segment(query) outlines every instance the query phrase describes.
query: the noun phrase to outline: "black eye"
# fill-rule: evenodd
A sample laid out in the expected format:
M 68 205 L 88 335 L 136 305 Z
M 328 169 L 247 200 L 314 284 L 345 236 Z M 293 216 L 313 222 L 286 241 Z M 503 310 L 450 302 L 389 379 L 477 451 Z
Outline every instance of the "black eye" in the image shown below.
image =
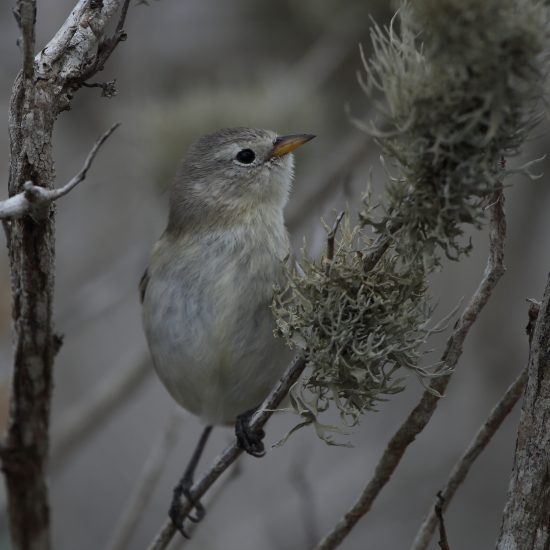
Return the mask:
M 255 159 L 255 154 L 253 150 L 247 148 L 240 151 L 239 152 L 236 156 L 236 160 L 241 163 L 246 164 L 251 164 Z

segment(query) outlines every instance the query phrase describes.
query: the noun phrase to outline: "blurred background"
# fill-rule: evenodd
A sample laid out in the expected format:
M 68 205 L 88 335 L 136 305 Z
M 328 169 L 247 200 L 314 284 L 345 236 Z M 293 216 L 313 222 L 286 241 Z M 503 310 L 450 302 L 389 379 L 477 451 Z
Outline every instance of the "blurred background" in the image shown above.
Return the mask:
M 119 96 L 101 99 L 99 89 L 81 89 L 74 99 L 71 112 L 61 114 L 56 128 L 55 149 L 59 186 L 77 172 L 96 138 L 117 120 L 123 123 L 99 154 L 85 183 L 58 203 L 57 236 L 56 326 L 66 339 L 56 361 L 52 425 L 51 498 L 55 548 L 61 550 L 112 548 L 117 526 L 144 469 L 158 465 L 158 480 L 143 501 L 143 513 L 130 539 L 120 548 L 144 549 L 165 519 L 173 488 L 182 473 L 202 427 L 191 415 L 178 411 L 150 368 L 141 323 L 137 287 L 153 243 L 163 230 L 166 217 L 166 189 L 187 146 L 200 135 L 225 126 L 267 127 L 282 133 L 311 132 L 319 137 L 297 154 L 295 186 L 286 216 L 296 250 L 306 241 L 314 254 L 320 251 L 326 237 L 319 218 L 331 223 L 337 210 L 347 207 L 355 212 L 372 170 L 375 197 L 383 191 L 384 179 L 376 146 L 349 122 L 348 109 L 356 116 L 368 116 L 369 107 L 357 84 L 356 73 L 361 67 L 358 44 L 363 43 L 368 56 L 370 18 L 386 24 L 391 14 L 387 1 L 288 0 L 257 2 L 253 0 L 160 0 L 130 7 L 127 23 L 128 40 L 120 45 L 100 76 L 104 81 L 116 78 Z M 443 485 L 449 471 L 502 393 L 527 363 L 527 297 L 540 298 L 548 269 L 550 188 L 544 178 L 535 182 L 519 179 L 506 191 L 509 229 L 506 274 L 467 340 L 456 374 L 431 423 L 406 454 L 396 475 L 342 547 L 347 550 L 408 548 L 437 490 Z M 365 418 L 349 437 L 354 448 L 328 447 L 309 429 L 301 430 L 282 447 L 271 449 L 263 460 L 244 457 L 207 504 L 208 512 L 186 549 L 308 549 L 334 525 L 366 484 L 386 443 L 423 391 L 412 377 L 406 390 Z M 489 548 L 495 543 L 512 464 L 518 413 L 517 408 L 480 458 L 446 514 L 449 543 L 455 548 Z M 487 235 L 473 232 L 474 253 L 460 265 L 448 264 L 431 280 L 440 318 L 473 292 L 485 268 Z M 5 129 L 12 83 L 21 65 L 11 1 L 0 5 L 0 95 Z M 5 426 L 11 364 L 9 268 L 5 248 L 0 254 L 0 422 Z M 74 0 L 38 2 L 37 49 L 46 44 L 74 5 Z M 268 425 L 267 442 L 273 443 L 298 421 L 292 414 L 278 414 Z M 202 466 L 206 467 L 230 440 L 231 431 L 218 428 L 209 443 Z M 548 126 L 543 125 L 525 152 L 526 160 L 544 155 L 548 145 Z M 9 146 L 6 130 L 0 134 L 0 175 L 7 182 Z M 0 548 L 7 548 L 4 486 L 0 489 Z M 432 342 L 439 351 L 444 337 Z M 159 449 L 169 450 L 159 463 Z M 548 160 L 539 169 L 549 173 Z

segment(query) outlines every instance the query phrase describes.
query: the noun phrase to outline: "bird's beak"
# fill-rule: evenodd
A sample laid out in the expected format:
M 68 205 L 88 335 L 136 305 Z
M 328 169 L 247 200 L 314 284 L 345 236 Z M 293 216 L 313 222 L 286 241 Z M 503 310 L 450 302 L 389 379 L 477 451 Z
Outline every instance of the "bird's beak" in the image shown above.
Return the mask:
M 316 135 L 306 134 L 294 134 L 292 135 L 280 136 L 276 138 L 271 156 L 274 157 L 281 157 L 293 151 L 302 145 L 313 139 Z

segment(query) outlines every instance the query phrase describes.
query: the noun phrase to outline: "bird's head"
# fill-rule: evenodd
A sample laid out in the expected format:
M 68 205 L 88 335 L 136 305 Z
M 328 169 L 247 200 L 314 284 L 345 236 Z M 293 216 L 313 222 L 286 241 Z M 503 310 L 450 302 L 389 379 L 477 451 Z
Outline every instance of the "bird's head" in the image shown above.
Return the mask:
M 194 221 L 199 222 L 207 218 L 216 218 L 227 223 L 252 214 L 261 216 L 263 211 L 278 209 L 282 210 L 287 201 L 293 174 L 293 160 L 292 151 L 312 139 L 314 135 L 302 134 L 280 136 L 269 130 L 242 128 L 221 129 L 220 131 L 202 137 L 191 146 L 183 159 L 180 170 L 172 185 L 169 226 L 176 228 Z

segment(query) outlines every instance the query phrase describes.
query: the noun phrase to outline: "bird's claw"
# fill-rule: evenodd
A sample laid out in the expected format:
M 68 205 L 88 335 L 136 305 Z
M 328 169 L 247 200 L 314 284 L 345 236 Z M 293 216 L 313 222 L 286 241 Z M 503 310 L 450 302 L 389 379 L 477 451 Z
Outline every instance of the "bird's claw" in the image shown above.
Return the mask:
M 185 497 L 195 510 L 195 515 L 188 513 L 186 517 L 191 521 L 196 523 L 201 521 L 204 517 L 206 512 L 204 507 L 200 501 L 194 499 L 190 491 L 193 482 L 186 482 L 178 484 L 174 490 L 172 502 L 169 511 L 169 516 L 174 525 L 183 536 L 188 539 L 191 538 L 184 528 L 184 523 L 185 517 L 182 517 L 182 507 L 181 498 Z
M 252 409 L 252 410 L 238 416 L 236 420 L 235 431 L 238 445 L 247 453 L 258 458 L 262 457 L 266 454 L 265 447 L 262 440 L 265 436 L 265 433 L 263 429 L 251 429 L 250 424 L 250 418 L 257 409 Z

